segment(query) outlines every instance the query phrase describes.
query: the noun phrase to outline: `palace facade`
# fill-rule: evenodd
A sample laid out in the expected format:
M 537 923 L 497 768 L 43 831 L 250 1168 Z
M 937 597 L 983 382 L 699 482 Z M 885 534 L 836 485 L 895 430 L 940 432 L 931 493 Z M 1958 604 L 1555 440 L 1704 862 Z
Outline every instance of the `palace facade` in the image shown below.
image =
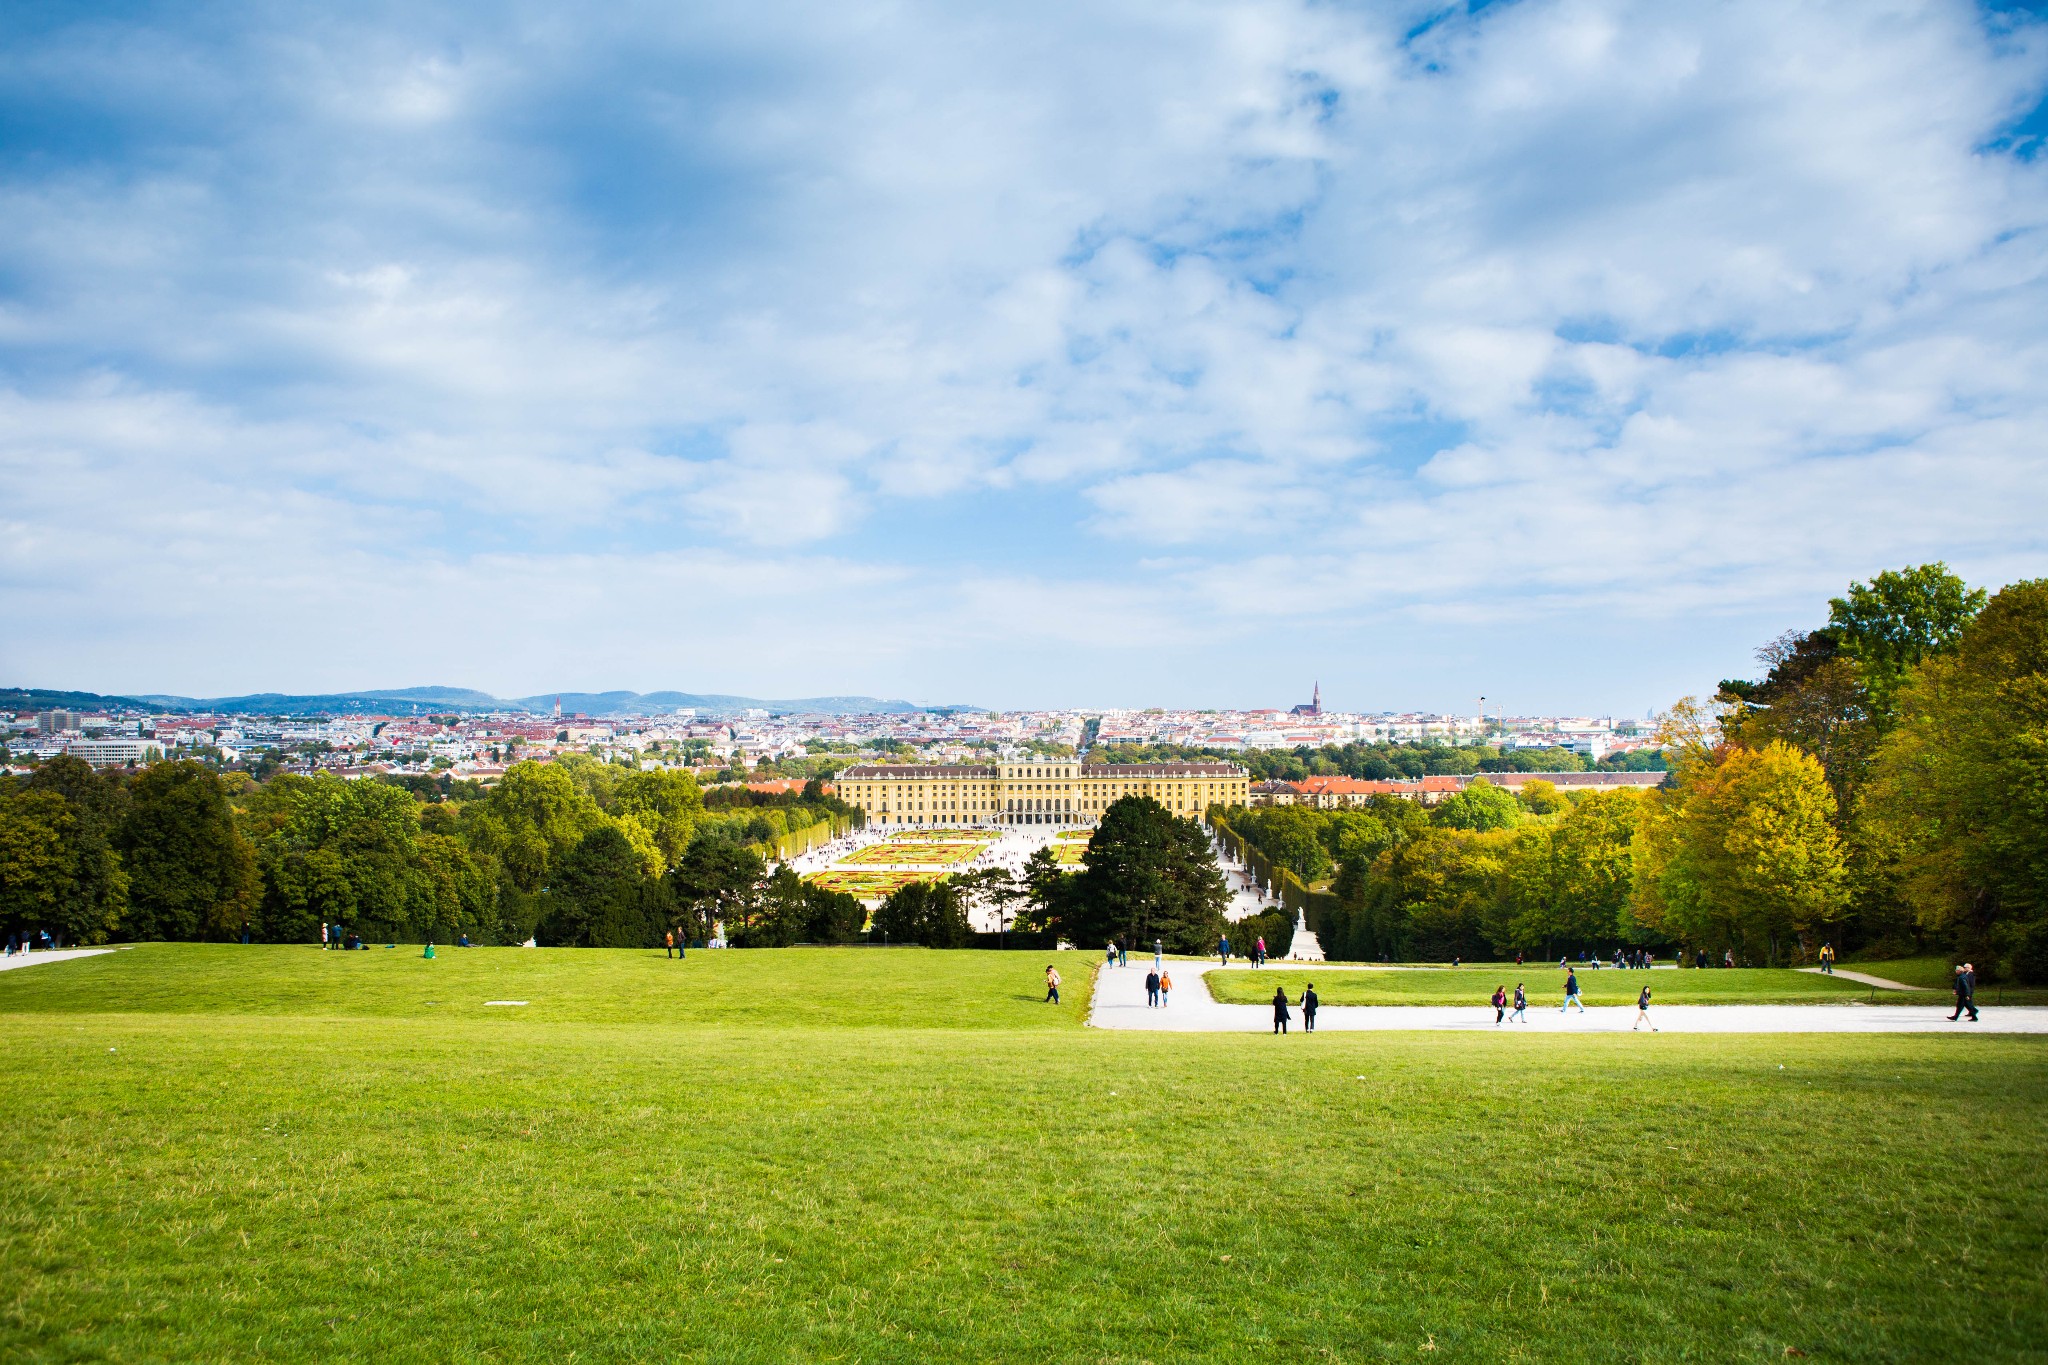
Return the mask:
M 861 808 L 869 824 L 890 827 L 1040 824 L 1092 826 L 1111 802 L 1125 795 L 1150 796 L 1181 817 L 1196 816 L 1211 803 L 1248 804 L 1250 780 L 1244 768 L 1228 763 L 1085 764 L 1075 759 L 1017 759 L 991 765 L 862 764 L 845 769 L 833 780 L 840 799 Z

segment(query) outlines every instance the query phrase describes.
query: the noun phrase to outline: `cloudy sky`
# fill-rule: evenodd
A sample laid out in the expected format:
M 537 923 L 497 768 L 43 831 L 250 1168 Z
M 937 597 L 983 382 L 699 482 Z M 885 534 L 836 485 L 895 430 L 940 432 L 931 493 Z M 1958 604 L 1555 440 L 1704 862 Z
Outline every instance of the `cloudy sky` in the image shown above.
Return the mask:
M 1749 668 L 1758 641 L 1823 619 L 1826 597 L 1879 570 L 1941 558 L 1984 585 L 2048 573 L 2048 25 L 2038 7 L 1907 0 L 1304 4 L 1282 0 L 621 5 L 281 6 L 11 5 L 0 16 L 0 569 L 10 605 L 0 683 L 199 694 L 451 683 L 512 695 L 560 688 L 872 694 L 996 705 L 1291 704 L 1320 677 L 1328 705 L 1639 713 Z

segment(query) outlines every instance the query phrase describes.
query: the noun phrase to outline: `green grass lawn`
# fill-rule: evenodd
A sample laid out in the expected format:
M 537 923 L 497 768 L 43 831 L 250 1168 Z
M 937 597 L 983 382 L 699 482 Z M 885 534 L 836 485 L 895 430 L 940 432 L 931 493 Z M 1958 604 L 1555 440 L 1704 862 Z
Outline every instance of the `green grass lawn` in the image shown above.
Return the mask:
M 1230 1003 L 1262 1004 L 1269 1001 L 1277 982 L 1294 994 L 1305 979 L 1314 981 L 1321 1002 L 1334 1005 L 1485 1005 L 1495 988 L 1522 982 L 1531 1002 L 1556 1006 L 1562 1001 L 1564 973 L 1552 965 L 1529 964 L 1519 969 L 1507 966 L 1373 970 L 1336 969 L 1319 972 L 1313 967 L 1217 970 L 1205 977 L 1216 999 Z M 1644 984 L 1651 985 L 1657 1004 L 1779 1004 L 1834 1003 L 1881 998 L 1888 1003 L 1925 1003 L 1948 999 L 1918 992 L 1876 991 L 1866 984 L 1787 969 L 1719 969 L 1645 972 L 1608 969 L 1578 972 L 1583 998 L 1588 1005 L 1632 1005 Z
M 932 952 L 921 948 L 796 948 L 772 951 L 692 950 L 684 960 L 667 959 L 661 951 L 439 947 L 434 961 L 423 960 L 419 946 L 340 953 L 309 946 L 159 945 L 0 974 L 0 1015 L 37 1012 L 266 1015 L 286 1018 L 383 1017 L 437 1022 L 476 1021 L 494 1025 L 576 1022 L 657 1025 L 872 1028 L 1074 1029 L 1085 1019 L 1093 980 L 1091 958 L 1081 953 Z M 1044 967 L 1056 963 L 1065 979 L 1061 1005 L 1044 1004 Z M 485 1005 L 501 998 L 528 1002 L 516 1007 Z
M 1789 1347 L 1815 1360 L 2048 1359 L 2048 1167 L 2038 1157 L 2048 1106 L 2048 1043 L 2008 1037 L 1600 1037 L 1329 1034 L 1306 1038 L 1089 1032 L 1072 1013 L 1009 999 L 1045 965 L 1032 954 L 818 951 L 704 953 L 680 965 L 626 953 L 390 954 L 175 947 L 0 974 L 0 1090 L 8 1184 L 0 1209 L 0 1359 L 27 1361 L 355 1360 L 1056 1361 L 1783 1361 Z M 535 1000 L 525 1011 L 423 1003 L 463 993 Z M 899 1010 L 937 1007 L 965 1027 L 917 1028 Z M 762 996 L 811 999 L 801 1016 L 761 1006 Z M 1071 998 L 1081 995 L 1083 955 L 1064 954 Z

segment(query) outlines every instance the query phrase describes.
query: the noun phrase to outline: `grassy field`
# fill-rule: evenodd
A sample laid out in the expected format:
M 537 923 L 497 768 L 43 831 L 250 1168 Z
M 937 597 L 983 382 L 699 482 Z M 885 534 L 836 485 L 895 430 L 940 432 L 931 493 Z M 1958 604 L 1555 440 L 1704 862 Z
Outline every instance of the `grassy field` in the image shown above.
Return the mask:
M 1379 970 L 1340 968 L 1318 972 L 1315 967 L 1233 968 L 1209 972 L 1206 978 L 1216 999 L 1229 1003 L 1262 1004 L 1270 1000 L 1277 980 L 1293 993 L 1304 980 L 1313 980 L 1322 1003 L 1336 1005 L 1479 1005 L 1487 1002 L 1495 988 L 1522 982 L 1531 1003 L 1556 1006 L 1562 1002 L 1564 973 L 1551 965 L 1531 965 L 1518 969 L 1508 966 Z M 1876 990 L 1862 983 L 1787 969 L 1721 969 L 1641 972 L 1608 969 L 1578 972 L 1583 1000 L 1590 1005 L 1633 1004 L 1644 984 L 1650 985 L 1659 1004 L 1798 1004 L 1880 999 L 1887 1003 L 1928 1003 L 1948 1000 L 1946 995 Z
M 2048 1110 L 2048 1045 L 1987 1037 L 1493 1037 L 1333 1034 L 1307 1039 L 1093 1032 L 1078 1027 L 1085 959 L 1060 954 L 1070 1006 L 1037 1006 L 1040 955 L 811 950 L 656 955 L 501 950 L 442 955 L 175 947 L 0 974 L 0 1093 L 9 1186 L 0 1210 L 0 1357 L 12 1361 L 364 1360 L 1049 1361 L 1628 1361 L 2048 1359 L 2048 1172 L 2037 1153 Z M 527 1009 L 485 1009 L 485 998 L 533 998 Z

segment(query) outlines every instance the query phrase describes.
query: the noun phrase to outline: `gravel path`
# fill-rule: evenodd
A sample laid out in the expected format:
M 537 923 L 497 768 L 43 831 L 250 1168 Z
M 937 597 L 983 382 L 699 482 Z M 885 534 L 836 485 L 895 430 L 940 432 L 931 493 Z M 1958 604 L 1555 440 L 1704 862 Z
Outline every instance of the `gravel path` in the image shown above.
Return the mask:
M 1980 1007 L 1980 1022 L 1949 1023 L 1947 1007 L 1898 1005 L 1653 1005 L 1650 1016 L 1661 1031 L 1675 1033 L 1881 1033 L 1938 1031 L 2048 1034 L 2048 1007 Z M 1220 1004 L 1210 996 L 1204 977 L 1218 963 L 1169 959 L 1167 968 L 1176 985 L 1167 1008 L 1147 1008 L 1143 981 L 1151 960 L 1133 955 L 1127 968 L 1098 968 L 1089 1025 L 1100 1028 L 1169 1031 L 1270 1033 L 1271 1006 Z M 1325 1006 L 1318 1012 L 1317 1031 L 1407 1030 L 1590 1033 L 1629 1031 L 1636 1012 L 1633 1006 L 1598 1006 L 1561 1015 L 1555 1006 L 1531 1006 L 1526 1022 L 1495 1027 L 1493 1009 L 1482 1002 L 1470 1007 L 1377 1006 Z M 1275 971 L 1276 984 L 1285 984 L 1291 1002 L 1298 998 L 1301 985 L 1319 974 L 1361 968 L 1333 965 Z M 1291 1008 L 1293 1032 L 1301 1031 L 1299 1006 Z

